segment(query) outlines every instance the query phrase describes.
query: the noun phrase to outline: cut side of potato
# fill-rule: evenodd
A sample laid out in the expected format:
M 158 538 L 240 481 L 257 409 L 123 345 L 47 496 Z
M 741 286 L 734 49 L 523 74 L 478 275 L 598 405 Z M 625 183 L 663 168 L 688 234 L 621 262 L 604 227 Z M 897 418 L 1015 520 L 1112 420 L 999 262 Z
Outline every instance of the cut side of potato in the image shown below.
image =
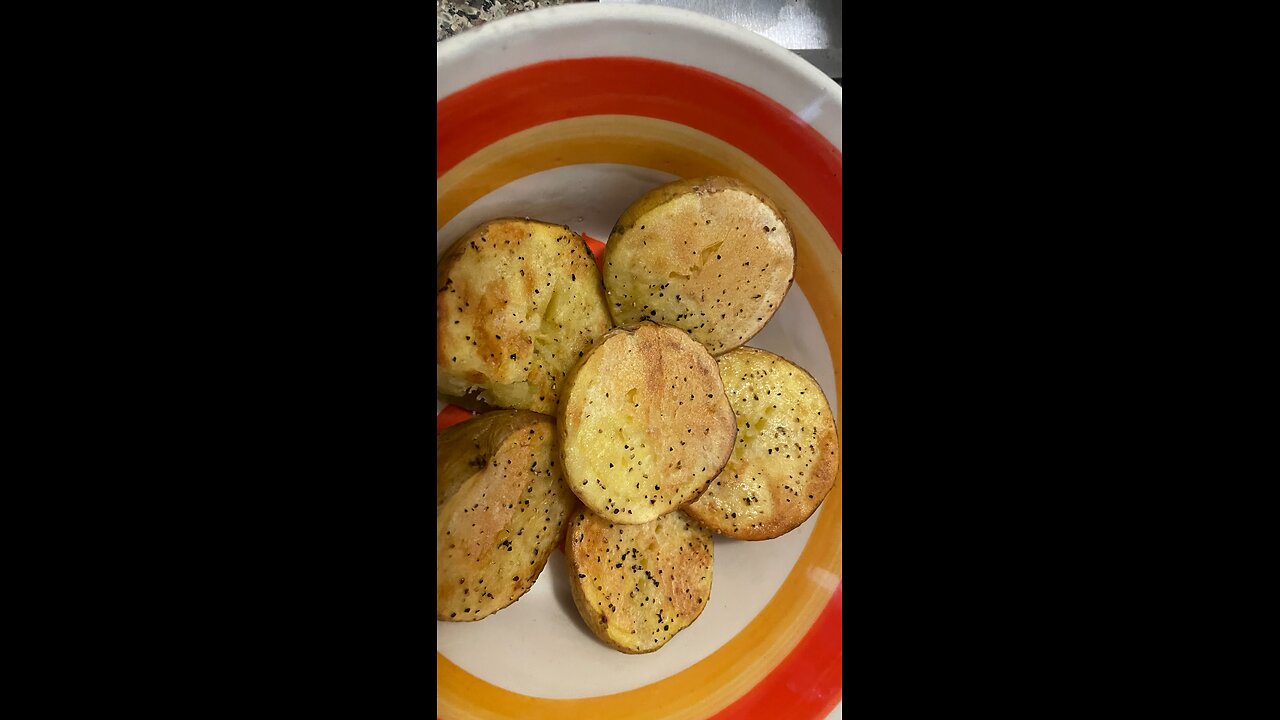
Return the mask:
M 627 209 L 614 228 L 605 249 L 604 276 L 609 311 L 618 325 L 650 320 L 682 328 L 716 356 L 743 344 L 760 331 L 780 306 L 794 278 L 795 250 L 793 238 L 780 210 L 759 191 L 733 178 L 709 177 L 681 180 L 652 190 Z
M 471 397 L 490 406 L 526 409 L 547 414 L 556 413 L 559 389 L 568 370 L 612 325 L 605 303 L 600 273 L 593 256 L 582 237 L 565 226 L 510 218 L 490 221 L 461 237 L 440 260 L 437 278 L 436 323 L 437 345 L 437 391 L 448 397 Z
M 698 497 L 723 467 L 733 450 L 736 431 L 732 409 L 726 397 L 717 364 L 705 348 L 679 329 L 645 322 L 632 327 L 616 328 L 597 343 L 567 377 L 561 401 L 559 426 L 566 482 L 590 511 L 622 524 L 642 524 L 671 512 Z
M 698 617 L 709 601 L 712 582 L 713 543 L 711 533 L 678 511 L 642 525 L 617 524 L 581 509 L 571 519 L 565 545 L 574 602 L 582 618 L 603 642 L 627 654 L 654 652 Z
M 737 420 L 737 444 L 727 465 L 701 497 L 684 510 L 712 531 L 737 539 L 756 540 L 775 538 L 797 527 L 810 517 L 834 486 L 839 468 L 840 446 L 834 417 L 821 387 L 807 372 L 778 355 L 754 348 L 739 348 L 718 358 L 721 376 Z
M 515 602 L 531 587 L 562 538 L 565 525 L 577 501 L 561 478 L 553 418 L 526 411 L 510 410 L 487 413 L 447 429 L 437 437 L 437 620 L 468 621 L 480 620 Z

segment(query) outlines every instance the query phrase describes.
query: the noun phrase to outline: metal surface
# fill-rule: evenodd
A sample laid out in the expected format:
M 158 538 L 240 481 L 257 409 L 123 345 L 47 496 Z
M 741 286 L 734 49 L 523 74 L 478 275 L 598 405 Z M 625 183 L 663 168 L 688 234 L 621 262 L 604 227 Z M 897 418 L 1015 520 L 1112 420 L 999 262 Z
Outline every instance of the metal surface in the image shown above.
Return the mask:
M 842 3 L 833 0 L 598 0 L 602 3 L 621 3 L 655 5 L 685 9 L 721 19 L 751 30 L 793 51 L 833 78 L 842 78 Z

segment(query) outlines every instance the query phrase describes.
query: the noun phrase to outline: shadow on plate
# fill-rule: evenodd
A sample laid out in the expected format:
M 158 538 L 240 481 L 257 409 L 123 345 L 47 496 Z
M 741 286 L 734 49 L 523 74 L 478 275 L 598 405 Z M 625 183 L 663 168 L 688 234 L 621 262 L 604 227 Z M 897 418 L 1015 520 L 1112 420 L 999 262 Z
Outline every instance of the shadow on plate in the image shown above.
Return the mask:
M 543 573 L 550 584 L 557 602 L 565 613 L 570 616 L 573 624 L 579 631 L 596 642 L 602 642 L 591 631 L 586 628 L 574 602 L 568 574 L 567 562 L 562 550 L 558 549 L 551 554 Z

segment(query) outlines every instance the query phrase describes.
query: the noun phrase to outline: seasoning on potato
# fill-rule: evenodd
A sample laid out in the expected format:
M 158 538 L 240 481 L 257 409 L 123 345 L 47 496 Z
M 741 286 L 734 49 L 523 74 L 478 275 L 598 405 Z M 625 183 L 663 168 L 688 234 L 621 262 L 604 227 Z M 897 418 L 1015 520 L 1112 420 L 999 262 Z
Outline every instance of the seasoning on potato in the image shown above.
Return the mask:
M 615 329 L 594 345 L 565 380 L 558 424 L 565 476 L 571 490 L 594 513 L 620 524 L 642 524 L 660 517 L 697 498 L 728 461 L 737 434 L 733 412 L 725 393 L 717 364 L 704 347 L 677 328 L 644 322 L 634 326 Z
M 582 618 L 601 640 L 621 652 L 635 654 L 655 651 L 696 620 L 709 600 L 712 582 L 713 543 L 711 533 L 677 511 L 642 525 L 622 525 L 580 509 L 571 519 L 565 545 L 567 563 L 574 602 Z
M 759 332 L 780 306 L 794 278 L 795 243 L 779 208 L 759 191 L 738 180 L 719 176 L 681 180 L 656 188 L 640 198 L 623 214 L 612 231 L 605 251 L 604 282 L 608 295 L 608 308 L 616 325 L 650 320 L 682 328 L 716 356 L 744 344 Z
M 507 218 L 484 223 L 455 242 L 441 259 L 437 276 L 436 324 L 437 346 L 437 391 L 443 395 L 480 401 L 490 406 L 523 409 L 554 415 L 564 375 L 611 326 L 598 266 L 582 237 L 566 227 L 530 220 Z
M 728 464 L 699 499 L 685 508 L 688 514 L 716 533 L 743 540 L 763 540 L 777 537 L 801 525 L 816 510 L 835 484 L 839 463 L 839 444 L 835 421 L 823 391 L 810 374 L 778 355 L 754 348 L 739 348 L 718 358 L 720 373 L 737 421 L 737 442 Z
M 527 411 L 509 410 L 486 413 L 447 429 L 437 437 L 437 507 L 436 550 L 437 620 L 474 621 L 489 616 L 518 600 L 533 584 L 560 540 L 576 500 L 562 480 L 552 418 Z

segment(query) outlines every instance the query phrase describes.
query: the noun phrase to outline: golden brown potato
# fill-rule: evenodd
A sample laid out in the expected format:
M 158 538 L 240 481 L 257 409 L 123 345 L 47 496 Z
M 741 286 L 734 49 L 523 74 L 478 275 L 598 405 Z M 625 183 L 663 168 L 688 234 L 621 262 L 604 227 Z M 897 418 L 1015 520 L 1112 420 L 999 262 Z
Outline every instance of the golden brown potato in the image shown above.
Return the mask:
M 611 327 L 598 267 L 584 240 L 567 227 L 535 221 L 509 218 L 487 222 L 459 239 L 440 260 L 437 279 L 436 324 L 438 393 L 456 398 L 470 395 L 491 406 L 524 409 L 554 415 L 564 374 Z
M 477 621 L 517 601 L 533 584 L 563 536 L 564 526 L 577 501 L 561 478 L 553 419 L 528 411 L 508 410 L 483 414 L 445 430 L 437 437 L 437 619 L 452 621 Z
M 705 607 L 711 593 L 713 549 L 711 533 L 677 511 L 642 525 L 616 524 L 580 508 L 571 519 L 565 546 L 568 570 L 575 604 L 583 620 L 603 642 L 627 654 L 654 652 L 696 619 Z
M 645 322 L 632 327 L 614 329 L 598 342 L 571 372 L 564 385 L 558 426 L 566 481 L 590 511 L 622 524 L 644 524 L 695 499 L 724 465 L 732 452 L 736 430 L 732 409 L 725 396 L 718 367 L 705 348 L 676 328 Z
M 823 391 L 809 373 L 778 355 L 754 348 L 739 348 L 718 358 L 721 376 L 735 414 L 738 428 L 737 441 L 730 461 L 704 494 L 684 510 L 714 532 L 744 540 L 763 540 L 777 537 L 801 525 L 816 510 L 836 482 L 840 449 L 835 422 Z
M 757 190 L 733 178 L 709 177 L 682 180 L 654 189 L 639 199 L 619 219 L 609 238 L 604 255 L 604 279 L 612 321 L 620 325 L 648 319 L 684 329 L 715 356 L 744 344 L 764 326 L 781 304 L 794 278 L 795 244 L 781 211 Z

